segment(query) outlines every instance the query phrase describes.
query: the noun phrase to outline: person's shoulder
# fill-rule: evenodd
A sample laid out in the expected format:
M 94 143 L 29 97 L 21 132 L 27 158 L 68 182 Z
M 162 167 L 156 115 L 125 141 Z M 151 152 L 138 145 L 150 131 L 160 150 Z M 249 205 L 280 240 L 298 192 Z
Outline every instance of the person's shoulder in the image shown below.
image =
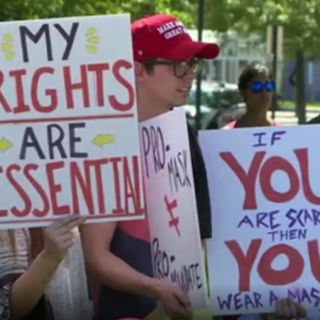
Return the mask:
M 235 128 L 236 121 L 233 121 L 228 123 L 223 127 L 221 128 L 223 129 L 231 129 Z
M 320 114 L 318 115 L 307 122 L 307 124 L 320 124 Z
M 147 216 L 143 219 L 124 221 L 119 221 L 117 224 L 118 229 L 130 236 L 136 238 L 141 239 L 148 242 L 150 241 L 149 226 L 149 221 Z
M 269 123 L 270 122 L 272 126 L 282 126 L 283 124 L 279 121 L 275 119 L 269 119 Z

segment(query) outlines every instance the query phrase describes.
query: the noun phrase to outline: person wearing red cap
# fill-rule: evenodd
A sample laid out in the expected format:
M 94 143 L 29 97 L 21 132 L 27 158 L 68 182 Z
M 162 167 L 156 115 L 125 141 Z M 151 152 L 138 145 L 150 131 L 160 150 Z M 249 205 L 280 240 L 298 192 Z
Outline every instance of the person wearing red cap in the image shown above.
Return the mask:
M 178 285 L 167 283 L 153 278 L 153 273 L 150 240 L 147 219 L 139 221 L 130 221 L 110 223 L 88 224 L 83 226 L 82 231 L 83 247 L 88 273 L 91 278 L 95 315 L 95 320 L 111 320 L 128 318 L 143 319 L 160 319 L 157 310 L 157 301 L 161 302 L 170 318 L 188 319 L 192 317 L 189 300 L 187 296 Z M 169 111 L 174 107 L 184 105 L 187 101 L 191 86 L 196 74 L 200 70 L 203 59 L 212 59 L 218 56 L 219 46 L 215 44 L 202 43 L 193 41 L 181 22 L 169 15 L 163 14 L 150 15 L 132 23 L 131 27 L 135 68 L 136 89 L 139 121 L 143 121 Z M 189 130 L 194 175 L 201 178 L 196 189 L 197 200 L 202 239 L 211 237 L 211 217 L 205 170 L 203 160 L 196 139 Z

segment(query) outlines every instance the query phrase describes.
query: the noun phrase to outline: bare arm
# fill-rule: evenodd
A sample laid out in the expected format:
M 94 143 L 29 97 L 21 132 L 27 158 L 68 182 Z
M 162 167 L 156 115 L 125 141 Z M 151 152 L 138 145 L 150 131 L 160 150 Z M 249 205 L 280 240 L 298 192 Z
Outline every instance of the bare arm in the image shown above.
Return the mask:
M 24 318 L 36 305 L 39 301 L 59 266 L 60 260 L 53 259 L 45 253 L 41 252 L 34 261 L 26 272 L 17 279 L 13 284 L 11 290 L 11 302 L 10 306 L 11 314 L 11 319 L 18 320 Z
M 146 295 L 158 299 L 160 295 L 161 282 L 157 280 L 144 275 L 138 272 L 122 260 L 110 252 L 110 246 L 116 227 L 116 223 L 100 223 L 86 224 L 81 226 L 81 232 L 85 261 L 88 274 L 93 278 L 102 283 L 117 290 L 138 294 Z
M 55 273 L 61 261 L 63 260 L 73 243 L 72 238 L 73 238 L 71 230 L 76 227 L 84 221 L 84 219 L 78 216 L 70 216 L 54 222 L 44 230 L 44 237 L 45 243 L 43 251 L 38 255 L 26 272 L 17 279 L 12 285 L 10 295 L 10 303 L 11 319 L 20 320 L 30 313 L 37 304 L 44 293 Z

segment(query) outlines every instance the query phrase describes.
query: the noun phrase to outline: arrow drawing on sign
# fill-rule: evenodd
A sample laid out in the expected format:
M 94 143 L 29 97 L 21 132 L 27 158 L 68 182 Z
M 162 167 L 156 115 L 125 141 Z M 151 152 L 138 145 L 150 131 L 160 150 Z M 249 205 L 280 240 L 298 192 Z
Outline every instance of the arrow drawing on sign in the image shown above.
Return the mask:
M 87 44 L 86 43 L 85 47 L 89 53 L 94 54 L 98 52 L 98 48 L 97 45 L 100 41 L 97 30 L 95 27 L 89 27 L 85 35 Z
M 0 141 L 0 151 L 3 152 L 11 148 L 13 145 L 9 140 L 5 138 L 1 138 Z
M 10 60 L 14 59 L 15 55 L 16 55 L 14 49 L 14 39 L 12 34 L 3 34 L 2 40 L 3 40 L 2 44 L 1 45 L 1 49 L 4 53 L 4 56 L 6 60 Z
M 173 227 L 175 228 L 178 235 L 180 237 L 181 234 L 179 228 L 179 217 L 175 216 L 174 217 L 173 209 L 174 209 L 178 206 L 177 201 L 176 199 L 170 202 L 169 201 L 166 195 L 164 198 L 164 199 L 166 206 L 167 211 L 170 217 L 169 224 L 169 228 Z
M 115 139 L 114 135 L 110 134 L 100 134 L 96 136 L 92 141 L 93 144 L 100 147 L 103 147 L 104 145 L 114 143 Z

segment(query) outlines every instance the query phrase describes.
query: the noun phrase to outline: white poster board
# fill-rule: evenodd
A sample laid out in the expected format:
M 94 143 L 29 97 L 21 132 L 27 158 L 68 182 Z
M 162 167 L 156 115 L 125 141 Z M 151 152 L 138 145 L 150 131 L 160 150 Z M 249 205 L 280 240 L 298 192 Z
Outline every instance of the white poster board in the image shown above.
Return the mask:
M 144 203 L 139 151 L 139 132 L 136 105 L 129 15 L 100 16 L 1 23 L 0 34 L 1 43 L 0 60 L 0 147 L 1 154 L 0 197 L 0 229 L 41 226 L 67 214 L 80 214 L 88 217 L 87 222 L 96 222 L 144 218 Z
M 152 250 L 154 272 L 156 278 L 179 284 L 184 291 L 189 295 L 193 309 L 203 308 L 206 304 L 205 289 L 200 237 L 190 154 L 185 112 L 179 109 L 167 113 L 140 124 L 141 154 L 143 163 L 147 212 L 149 222 Z
M 291 297 L 308 309 L 320 309 L 320 261 L 319 257 L 320 195 L 320 174 L 319 165 L 320 153 L 319 142 L 320 126 L 316 125 L 301 126 L 242 129 L 211 131 L 201 131 L 199 137 L 208 173 L 214 230 L 214 236 L 208 245 L 208 257 L 212 311 L 214 315 L 258 313 L 275 311 L 277 301 L 282 298 Z

